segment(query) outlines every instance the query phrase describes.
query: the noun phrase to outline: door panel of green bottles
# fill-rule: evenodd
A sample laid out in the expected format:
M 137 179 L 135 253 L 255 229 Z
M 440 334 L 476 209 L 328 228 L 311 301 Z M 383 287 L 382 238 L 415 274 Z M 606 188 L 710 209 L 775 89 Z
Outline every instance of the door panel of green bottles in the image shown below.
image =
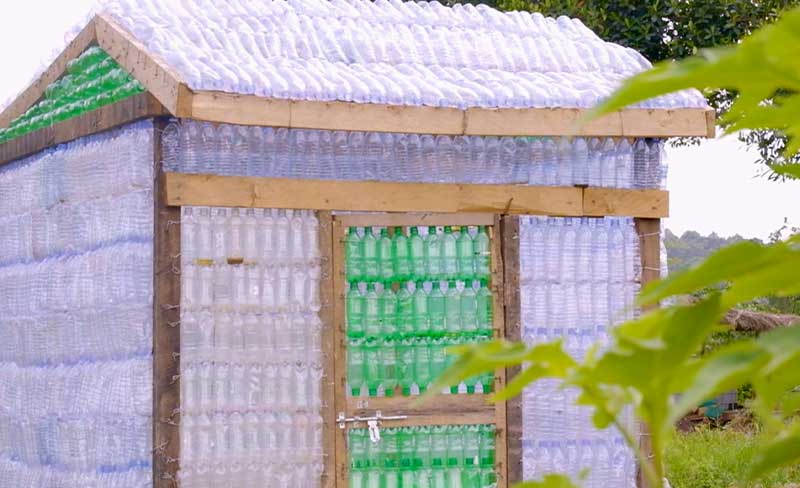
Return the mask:
M 345 314 L 347 342 L 347 382 L 349 396 L 370 396 L 419 395 L 454 361 L 455 356 L 446 354 L 447 347 L 489 340 L 493 335 L 491 276 L 491 240 L 486 226 L 436 227 L 412 227 L 349 227 L 345 239 L 345 268 L 347 281 Z M 489 393 L 493 386 L 493 374 L 486 374 L 449 387 L 449 394 Z
M 347 436 L 349 473 L 348 478 L 349 488 L 491 488 L 497 485 L 495 466 L 496 449 L 495 440 L 495 426 L 490 424 L 473 425 L 419 426 L 380 429 L 380 440 L 371 439 L 368 429 L 360 428 L 350 429 Z

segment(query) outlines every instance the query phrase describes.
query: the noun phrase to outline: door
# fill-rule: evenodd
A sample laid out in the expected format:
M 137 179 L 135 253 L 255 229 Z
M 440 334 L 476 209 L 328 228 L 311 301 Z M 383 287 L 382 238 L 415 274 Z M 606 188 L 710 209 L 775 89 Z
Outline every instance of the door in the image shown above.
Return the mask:
M 336 470 L 327 477 L 326 486 L 361 488 L 394 487 L 507 487 L 506 405 L 488 403 L 488 396 L 506 383 L 505 370 L 474 378 L 437 393 L 424 404 L 417 401 L 436 375 L 446 368 L 455 357 L 445 353 L 447 346 L 484 341 L 505 336 L 499 217 L 489 214 L 363 214 L 334 215 L 331 221 L 333 330 L 328 339 L 332 381 L 325 391 L 333 396 L 333 422 L 328 421 L 328 449 L 335 449 L 326 467 Z

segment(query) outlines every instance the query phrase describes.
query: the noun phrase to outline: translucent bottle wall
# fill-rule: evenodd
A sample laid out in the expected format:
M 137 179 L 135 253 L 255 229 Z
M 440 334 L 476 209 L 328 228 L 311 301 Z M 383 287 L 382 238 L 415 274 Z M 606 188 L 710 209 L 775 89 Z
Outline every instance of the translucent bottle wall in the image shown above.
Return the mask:
M 322 375 L 320 277 L 319 223 L 314 213 L 305 211 L 186 207 L 182 208 L 181 389 L 181 456 L 179 477 L 183 487 L 243 486 L 308 487 L 318 486 L 323 466 L 321 408 L 325 400 L 320 396 Z
M 565 186 L 582 185 L 622 188 L 664 188 L 666 175 L 662 142 L 658 140 L 631 139 L 498 137 L 427 135 L 313 130 L 221 125 L 187 120 L 169 125 L 164 135 L 165 161 L 168 171 L 228 175 L 324 179 Z
M 137 487 L 151 484 L 152 363 L 153 125 L 145 122 L 59 146 L 0 168 L 0 341 L 0 487 Z
M 571 218 L 522 217 L 520 224 L 520 269 L 523 340 L 530 344 L 562 339 L 569 352 L 576 358 L 581 358 L 592 344 L 607 341 L 609 327 L 632 318 L 636 312 L 633 305 L 640 277 L 639 241 L 631 218 L 580 219 Z M 525 479 L 537 478 L 548 472 L 567 472 L 575 476 L 584 468 L 591 468 L 589 479 L 581 486 L 592 487 L 635 487 L 636 466 L 634 456 L 626 447 L 619 432 L 613 429 L 596 430 L 591 423 L 589 408 L 575 406 L 576 391 L 558 389 L 556 380 L 545 380 L 528 387 L 523 393 L 523 474 Z

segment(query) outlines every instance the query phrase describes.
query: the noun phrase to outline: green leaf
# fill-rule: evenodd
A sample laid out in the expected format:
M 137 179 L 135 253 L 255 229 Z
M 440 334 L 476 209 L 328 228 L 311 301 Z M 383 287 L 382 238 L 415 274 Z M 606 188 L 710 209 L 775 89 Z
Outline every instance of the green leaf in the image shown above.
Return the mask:
M 759 478 L 783 466 L 791 465 L 800 462 L 800 432 L 795 428 L 793 433 L 788 434 L 761 447 L 755 455 L 750 468 L 748 476 L 751 481 Z
M 539 481 L 528 481 L 516 484 L 512 488 L 581 488 L 575 484 L 568 476 L 559 474 L 547 474 Z
M 800 179 L 800 164 L 786 164 L 784 165 L 770 165 L 770 169 L 776 173 L 780 175 L 791 177 L 795 179 Z

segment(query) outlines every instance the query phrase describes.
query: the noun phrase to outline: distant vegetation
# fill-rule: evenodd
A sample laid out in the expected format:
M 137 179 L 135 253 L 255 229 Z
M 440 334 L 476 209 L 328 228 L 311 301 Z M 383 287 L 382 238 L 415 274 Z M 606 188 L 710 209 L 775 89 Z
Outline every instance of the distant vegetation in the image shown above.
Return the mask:
M 668 228 L 665 233 L 665 245 L 667 249 L 669 272 L 674 273 L 700 263 L 708 256 L 715 251 L 729 245 L 746 240 L 738 234 L 728 238 L 719 237 L 715 232 L 707 236 L 703 236 L 695 231 L 686 231 L 680 236 L 675 235 Z M 756 239 L 752 240 L 760 242 Z

